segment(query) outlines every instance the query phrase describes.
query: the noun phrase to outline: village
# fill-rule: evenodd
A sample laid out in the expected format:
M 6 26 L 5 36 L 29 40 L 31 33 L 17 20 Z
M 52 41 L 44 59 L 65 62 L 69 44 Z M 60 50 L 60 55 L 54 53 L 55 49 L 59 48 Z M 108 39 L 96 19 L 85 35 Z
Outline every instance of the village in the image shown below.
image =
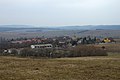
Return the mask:
M 58 37 L 48 38 L 43 37 L 39 38 L 22 38 L 16 39 L 6 40 L 3 38 L 1 38 L 0 43 L 1 44 L 0 47 L 2 51 L 2 53 L 9 53 L 9 54 L 14 52 L 15 49 L 17 51 L 17 55 L 18 53 L 19 55 L 21 50 L 26 48 L 33 49 L 55 49 L 57 50 L 62 49 L 60 50 L 65 49 L 75 47 L 78 45 L 82 45 L 93 44 L 107 44 L 116 43 L 116 42 L 112 37 L 106 38 L 101 38 L 101 39 L 99 38 L 87 36 L 88 37 L 82 37 L 84 38 L 77 37 L 74 35 L 73 37 L 65 36 Z

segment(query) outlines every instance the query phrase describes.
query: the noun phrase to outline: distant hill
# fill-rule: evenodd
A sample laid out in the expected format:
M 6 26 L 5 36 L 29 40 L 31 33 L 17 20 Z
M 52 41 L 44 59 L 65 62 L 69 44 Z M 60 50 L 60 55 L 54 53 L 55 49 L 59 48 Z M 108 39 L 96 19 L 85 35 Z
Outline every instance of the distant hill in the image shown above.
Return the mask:
M 34 32 L 49 31 L 54 31 L 69 30 L 120 30 L 120 25 L 92 25 L 78 26 L 67 26 L 53 27 L 37 27 L 29 25 L 0 25 L 0 32 Z
M 35 26 L 27 25 L 0 25 L 0 27 L 5 28 L 33 28 Z
M 72 30 L 120 30 L 120 25 L 88 25 L 86 26 L 68 26 L 62 27 L 59 29 Z
M 93 27 L 93 29 L 99 29 L 112 30 L 120 30 L 120 25 L 101 25 Z
M 51 28 L 43 27 L 38 27 L 26 25 L 0 25 L 0 32 L 38 32 L 45 31 L 49 31 L 60 30 L 58 28 L 54 28 L 50 27 Z
M 59 27 L 59 29 L 68 30 L 87 30 L 93 28 L 93 26 L 62 26 L 64 27 Z

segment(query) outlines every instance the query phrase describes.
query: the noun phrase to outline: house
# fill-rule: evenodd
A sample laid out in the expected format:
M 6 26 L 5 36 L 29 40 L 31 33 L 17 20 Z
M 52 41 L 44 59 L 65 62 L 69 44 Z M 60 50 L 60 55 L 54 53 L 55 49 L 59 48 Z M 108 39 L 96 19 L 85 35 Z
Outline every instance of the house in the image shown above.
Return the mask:
M 107 38 L 103 38 L 105 39 L 101 42 L 108 43 L 117 42 L 111 37 Z
M 53 45 L 51 44 L 41 44 L 37 45 L 31 45 L 31 48 L 34 49 L 46 49 L 53 48 Z

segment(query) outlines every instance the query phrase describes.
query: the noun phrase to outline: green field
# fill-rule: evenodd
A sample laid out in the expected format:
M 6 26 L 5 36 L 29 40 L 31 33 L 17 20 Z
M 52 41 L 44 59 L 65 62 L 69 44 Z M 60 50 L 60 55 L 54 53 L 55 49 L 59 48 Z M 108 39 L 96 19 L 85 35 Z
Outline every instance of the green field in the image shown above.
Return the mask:
M 23 58 L 11 57 L 7 57 L 1 56 L 0 59 L 0 80 L 120 80 L 120 54 L 116 53 L 112 53 L 108 55 L 110 56 L 102 57 L 89 57 L 71 58 L 66 58 L 48 59 L 39 59 Z

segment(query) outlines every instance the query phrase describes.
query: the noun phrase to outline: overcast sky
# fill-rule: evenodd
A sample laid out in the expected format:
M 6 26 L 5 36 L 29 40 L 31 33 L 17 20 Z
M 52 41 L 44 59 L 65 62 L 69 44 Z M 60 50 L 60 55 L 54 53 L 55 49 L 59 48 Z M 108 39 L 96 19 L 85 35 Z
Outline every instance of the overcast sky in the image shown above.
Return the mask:
M 94 25 L 111 24 L 120 24 L 120 0 L 0 0 L 0 24 L 3 25 L 5 24 L 10 25 L 8 24 L 17 25 L 29 25 L 46 26 L 58 26 L 75 25 Z

